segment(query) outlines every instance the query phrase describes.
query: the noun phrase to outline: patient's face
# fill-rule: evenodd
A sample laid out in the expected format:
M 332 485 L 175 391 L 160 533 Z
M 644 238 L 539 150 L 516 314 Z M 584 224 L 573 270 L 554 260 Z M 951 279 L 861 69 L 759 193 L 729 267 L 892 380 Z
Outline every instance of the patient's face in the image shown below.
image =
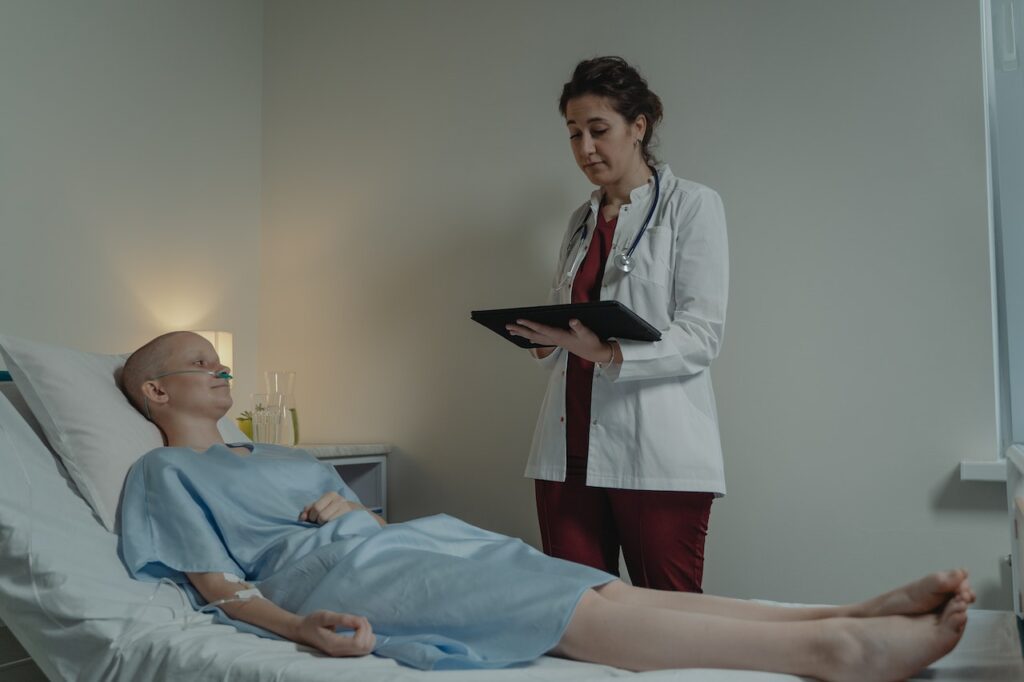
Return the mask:
M 200 372 L 211 371 L 215 373 L 230 369 L 221 363 L 213 346 L 201 336 L 190 333 L 182 333 L 172 339 L 170 352 L 165 365 L 165 372 L 199 371 L 195 373 L 172 374 L 158 379 L 170 398 L 169 406 L 174 410 L 212 417 L 218 419 L 230 409 L 233 403 L 228 380 Z

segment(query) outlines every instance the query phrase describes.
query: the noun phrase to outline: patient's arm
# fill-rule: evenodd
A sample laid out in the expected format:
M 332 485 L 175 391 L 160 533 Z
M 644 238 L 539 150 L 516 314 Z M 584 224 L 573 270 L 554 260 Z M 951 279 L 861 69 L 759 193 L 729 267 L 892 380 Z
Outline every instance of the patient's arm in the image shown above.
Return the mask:
M 317 500 L 306 506 L 299 515 L 299 520 L 321 525 L 348 512 L 356 510 L 364 510 L 371 514 L 382 527 L 388 525 L 383 519 L 360 504 L 346 499 L 336 492 L 332 491 L 323 495 Z
M 281 608 L 269 600 L 257 597 L 246 601 L 226 603 L 220 606 L 230 617 L 264 628 L 295 642 L 313 647 L 331 656 L 361 656 L 371 652 L 376 641 L 368 621 L 363 617 L 321 610 L 304 617 Z M 186 573 L 187 577 L 208 603 L 223 599 L 233 598 L 236 592 L 253 587 L 248 583 L 228 582 L 222 573 Z M 351 636 L 337 634 L 334 630 L 335 626 L 356 630 Z

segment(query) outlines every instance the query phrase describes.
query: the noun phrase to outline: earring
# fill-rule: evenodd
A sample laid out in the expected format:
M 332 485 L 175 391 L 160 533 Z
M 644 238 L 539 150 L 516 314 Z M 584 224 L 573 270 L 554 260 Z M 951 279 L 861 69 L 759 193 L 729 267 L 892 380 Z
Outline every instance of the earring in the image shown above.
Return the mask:
M 636 147 L 638 146 L 640 141 L 639 139 L 635 139 L 634 142 L 634 147 Z

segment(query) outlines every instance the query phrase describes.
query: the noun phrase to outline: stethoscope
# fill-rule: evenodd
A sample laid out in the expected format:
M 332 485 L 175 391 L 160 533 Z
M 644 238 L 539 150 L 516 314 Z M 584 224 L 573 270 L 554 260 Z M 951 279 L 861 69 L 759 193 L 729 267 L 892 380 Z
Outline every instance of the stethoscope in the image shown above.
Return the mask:
M 614 265 L 625 274 L 629 274 L 635 266 L 634 252 L 643 236 L 652 218 L 658 203 L 660 192 L 660 178 L 656 169 L 653 174 L 655 186 L 654 196 L 641 227 L 629 248 L 624 252 L 620 251 L 613 258 Z M 575 256 L 571 266 L 565 273 L 558 288 L 562 288 L 571 282 L 585 255 L 585 251 L 582 247 L 588 235 L 588 224 L 592 210 L 589 206 L 581 224 L 574 232 L 570 240 L 571 245 L 575 238 Z M 580 235 L 577 240 L 576 235 Z M 570 250 L 574 247 L 570 246 Z

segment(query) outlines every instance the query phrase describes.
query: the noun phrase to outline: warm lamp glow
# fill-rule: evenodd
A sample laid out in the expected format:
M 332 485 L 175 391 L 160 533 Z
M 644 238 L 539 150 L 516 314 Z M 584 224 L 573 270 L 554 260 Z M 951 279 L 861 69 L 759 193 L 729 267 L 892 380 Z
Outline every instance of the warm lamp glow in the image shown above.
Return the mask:
M 233 370 L 233 336 L 231 332 L 221 331 L 196 331 L 195 333 L 203 337 L 213 345 L 221 363 L 227 366 Z

